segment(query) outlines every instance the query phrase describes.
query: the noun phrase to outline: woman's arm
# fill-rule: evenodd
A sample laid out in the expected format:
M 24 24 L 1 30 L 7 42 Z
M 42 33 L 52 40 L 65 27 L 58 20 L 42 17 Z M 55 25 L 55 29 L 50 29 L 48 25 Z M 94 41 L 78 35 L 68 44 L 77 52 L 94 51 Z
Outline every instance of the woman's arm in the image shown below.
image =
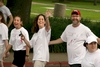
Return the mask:
M 30 49 L 31 47 L 29 41 L 27 40 L 23 34 L 21 34 L 21 38 Z
M 50 29 L 52 27 L 50 25 L 49 18 L 51 14 L 48 10 L 45 14 L 46 20 L 46 27 L 45 25 L 46 29 L 47 33 Z

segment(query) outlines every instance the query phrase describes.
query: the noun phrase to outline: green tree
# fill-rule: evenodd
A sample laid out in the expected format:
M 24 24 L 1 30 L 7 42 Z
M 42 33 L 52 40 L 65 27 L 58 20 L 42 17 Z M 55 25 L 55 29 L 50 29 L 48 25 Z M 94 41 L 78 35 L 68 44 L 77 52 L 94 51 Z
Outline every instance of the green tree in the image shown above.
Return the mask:
M 11 11 L 13 16 L 18 15 L 20 15 L 23 21 L 23 24 L 26 25 L 27 25 L 30 19 L 31 5 L 32 0 L 7 0 L 7 4 L 6 5 L 10 10 Z

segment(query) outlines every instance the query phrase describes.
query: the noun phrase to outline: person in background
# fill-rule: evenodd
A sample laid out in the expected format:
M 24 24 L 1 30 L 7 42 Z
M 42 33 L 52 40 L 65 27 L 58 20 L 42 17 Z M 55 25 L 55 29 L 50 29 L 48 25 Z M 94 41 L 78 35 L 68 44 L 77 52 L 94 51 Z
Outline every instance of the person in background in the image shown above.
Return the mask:
M 13 17 L 8 7 L 5 6 L 2 0 L 0 0 L 0 11 L 3 13 L 6 24 L 7 22 L 8 29 L 10 27 L 13 21 Z M 7 18 L 9 18 L 9 21 L 7 21 Z
M 6 47 L 7 49 L 8 43 L 8 27 L 6 25 L 4 17 L 2 12 L 0 10 L 0 67 L 4 67 L 3 62 L 3 57 L 5 49 Z
M 14 22 L 13 23 L 15 28 L 13 29 L 12 30 L 10 36 L 9 44 L 6 51 L 5 52 L 5 56 L 9 50 L 10 50 L 11 46 L 14 52 L 14 57 L 13 55 L 14 59 L 12 63 L 11 67 L 23 67 L 25 63 L 25 57 L 27 62 L 28 58 L 29 60 L 28 56 L 29 58 L 29 52 L 28 51 L 29 49 L 25 42 L 21 39 L 21 35 L 23 34 L 27 40 L 28 41 L 29 41 L 29 37 L 28 32 L 24 27 L 21 26 L 23 26 L 21 17 L 19 16 L 15 16 L 14 18 Z
M 81 64 L 82 60 L 84 57 L 86 53 L 86 48 L 83 46 L 84 42 L 88 36 L 92 35 L 97 38 L 97 39 L 100 44 L 100 38 L 97 37 L 88 27 L 84 25 L 80 22 L 81 18 L 81 14 L 79 10 L 74 10 L 71 12 L 71 16 L 72 24 L 69 24 L 65 29 L 60 38 L 59 38 L 55 40 L 50 41 L 49 45 L 50 43 L 50 45 L 54 44 L 58 44 L 61 43 L 66 42 L 67 46 L 67 51 L 68 55 L 67 53 L 68 57 L 68 62 L 70 67 L 81 67 Z
M 33 23 L 34 23 L 34 25 L 32 29 L 34 33 L 30 41 L 30 43 L 28 42 L 27 41 L 25 37 L 26 36 L 22 36 L 22 40 L 23 40 L 27 43 L 27 47 L 28 46 L 31 48 L 33 48 L 33 53 L 34 53 L 32 62 L 33 60 L 34 63 L 34 67 L 45 67 L 46 63 L 49 62 L 49 47 L 48 47 L 50 39 L 51 31 L 50 23 L 49 22 L 49 18 L 48 18 L 50 14 L 48 13 L 50 12 L 46 12 L 46 15 L 40 14 L 36 17 Z
M 86 40 L 86 42 L 84 44 L 85 48 L 86 46 L 87 52 L 82 62 L 82 67 L 100 67 L 100 49 L 98 47 L 98 43 L 96 38 L 92 36 L 89 36 Z

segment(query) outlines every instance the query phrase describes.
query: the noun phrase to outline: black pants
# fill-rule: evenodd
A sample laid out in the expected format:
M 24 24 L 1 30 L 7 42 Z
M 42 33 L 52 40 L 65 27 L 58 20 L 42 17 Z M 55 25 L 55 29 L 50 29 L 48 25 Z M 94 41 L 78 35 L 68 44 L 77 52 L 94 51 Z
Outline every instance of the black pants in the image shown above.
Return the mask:
M 70 65 L 70 67 L 81 67 L 81 64 L 72 64 L 74 65 Z
M 12 63 L 13 64 L 19 67 L 23 67 L 25 63 L 25 60 L 26 50 L 21 50 L 17 51 L 14 51 L 14 59 Z

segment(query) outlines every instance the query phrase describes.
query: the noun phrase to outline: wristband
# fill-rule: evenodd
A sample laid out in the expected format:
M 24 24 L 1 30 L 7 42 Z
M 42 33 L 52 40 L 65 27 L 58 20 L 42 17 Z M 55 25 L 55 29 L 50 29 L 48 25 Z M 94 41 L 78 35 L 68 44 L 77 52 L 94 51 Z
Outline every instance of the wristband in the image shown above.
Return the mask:
M 29 57 L 29 55 L 24 55 L 27 57 Z

